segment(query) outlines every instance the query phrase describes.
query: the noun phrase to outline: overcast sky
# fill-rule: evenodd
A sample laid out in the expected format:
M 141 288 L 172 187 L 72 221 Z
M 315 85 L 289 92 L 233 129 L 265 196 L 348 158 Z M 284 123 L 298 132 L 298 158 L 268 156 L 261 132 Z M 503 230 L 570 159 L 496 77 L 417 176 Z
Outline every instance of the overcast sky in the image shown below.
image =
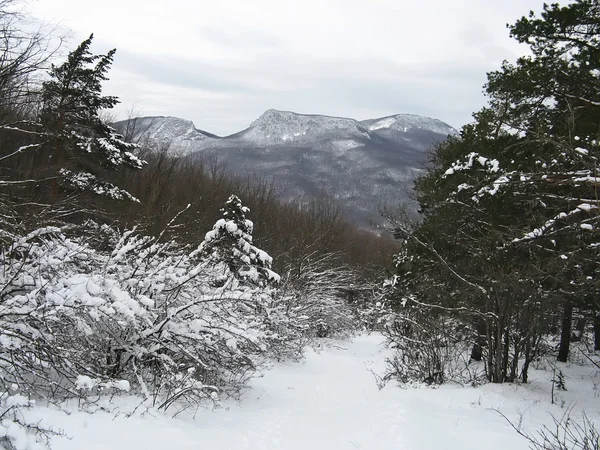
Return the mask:
M 487 71 L 498 68 L 503 59 L 513 60 L 526 50 L 509 38 L 506 26 L 532 9 L 539 11 L 544 0 L 163 0 L 39 0 L 31 5 L 33 14 L 44 20 L 58 22 L 72 30 L 74 36 L 69 43 L 72 47 L 93 32 L 95 36 L 93 51 L 102 52 L 114 47 L 118 49 L 105 92 L 120 97 L 122 103 L 116 111 L 122 118 L 133 105 L 143 115 L 171 115 L 193 120 L 197 127 L 221 135 L 231 134 L 245 128 L 265 110 L 271 108 L 365 119 L 398 113 L 412 113 L 438 118 L 458 128 L 471 120 L 471 113 L 485 104 L 482 89 Z

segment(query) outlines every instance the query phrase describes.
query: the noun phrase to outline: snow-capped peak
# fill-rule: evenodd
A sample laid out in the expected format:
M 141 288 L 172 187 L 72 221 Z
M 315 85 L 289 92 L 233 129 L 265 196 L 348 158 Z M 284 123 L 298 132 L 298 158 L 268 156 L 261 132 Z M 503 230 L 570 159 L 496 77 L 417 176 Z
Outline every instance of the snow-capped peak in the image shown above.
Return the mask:
M 216 136 L 198 129 L 191 120 L 168 116 L 151 116 L 147 117 L 141 117 L 120 122 L 113 124 L 119 131 L 135 141 L 146 143 L 152 146 L 161 147 L 167 145 L 176 153 L 183 154 L 195 151 L 201 142 L 210 141 L 218 139 Z
M 375 119 L 366 120 L 362 122 L 365 125 L 372 131 L 387 129 L 404 132 L 407 132 L 412 129 L 416 129 L 425 130 L 445 135 L 451 135 L 458 134 L 458 131 L 446 123 L 439 120 L 427 117 L 410 114 L 399 114 Z
M 355 136 L 370 139 L 370 133 L 367 127 L 354 119 L 319 115 L 300 114 L 292 112 L 269 109 L 250 125 L 247 129 L 237 135 L 247 140 L 259 141 L 267 145 L 285 142 L 296 142 L 316 136 L 322 136 L 334 134 L 342 134 L 346 136 Z
M 226 137 L 219 137 L 197 130 L 191 121 L 168 117 L 140 118 L 139 129 L 149 128 L 151 140 L 160 142 L 162 147 L 168 144 L 169 151 L 179 155 L 192 154 L 196 157 L 217 157 L 234 173 L 245 177 L 249 172 L 274 181 L 277 190 L 285 201 L 301 196 L 309 197 L 322 192 L 339 194 L 340 205 L 352 220 L 365 226 L 378 216 L 377 205 L 390 201 L 398 202 L 398 192 L 409 192 L 414 178 L 420 174 L 426 150 L 439 141 L 456 132 L 452 127 L 438 120 L 407 114 L 400 114 L 361 122 L 350 118 L 303 114 L 269 109 L 244 130 Z
M 133 120 L 132 124 L 135 128 L 135 134 L 143 135 L 147 137 L 151 140 L 169 141 L 175 139 L 183 139 L 202 140 L 210 136 L 209 134 L 197 129 L 192 121 L 175 117 L 167 116 L 153 116 L 151 117 L 142 117 Z
M 340 127 L 358 127 L 362 128 L 362 124 L 354 119 L 341 117 L 313 114 L 304 114 L 273 109 L 270 109 L 266 111 L 250 125 L 250 128 L 259 127 L 269 124 L 283 124 L 290 125 L 294 124 L 300 126 L 309 124 L 316 125 L 327 124 L 336 125 Z

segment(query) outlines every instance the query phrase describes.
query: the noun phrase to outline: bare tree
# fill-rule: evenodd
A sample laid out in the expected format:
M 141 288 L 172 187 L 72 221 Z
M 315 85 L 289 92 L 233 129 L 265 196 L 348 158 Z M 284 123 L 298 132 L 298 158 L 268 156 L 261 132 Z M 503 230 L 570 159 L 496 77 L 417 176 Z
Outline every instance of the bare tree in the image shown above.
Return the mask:
M 35 93 L 40 73 L 49 67 L 51 58 L 59 51 L 64 39 L 57 26 L 35 23 L 22 12 L 19 0 L 0 0 L 0 110 L 2 122 L 14 114 L 14 110 L 21 111 L 35 101 Z

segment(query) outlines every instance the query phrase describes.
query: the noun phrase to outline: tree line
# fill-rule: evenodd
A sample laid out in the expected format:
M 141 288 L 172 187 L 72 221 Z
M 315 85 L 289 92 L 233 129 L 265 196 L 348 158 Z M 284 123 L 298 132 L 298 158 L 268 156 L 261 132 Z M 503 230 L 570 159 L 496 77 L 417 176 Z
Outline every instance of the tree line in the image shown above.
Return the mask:
M 508 27 L 513 38 L 529 47 L 529 53 L 513 63 L 505 62 L 500 69 L 489 73 L 485 91 L 489 104 L 473 115 L 474 122 L 463 127 L 459 136 L 450 138 L 430 151 L 428 171 L 415 182 L 415 193 L 420 206 L 421 220 L 414 222 L 395 217 L 395 233 L 404 246 L 395 259 L 397 271 L 389 286 L 388 303 L 401 314 L 390 321 L 388 331 L 399 347 L 409 350 L 395 362 L 396 373 L 408 376 L 416 371 L 419 377 L 440 381 L 450 376 L 448 368 L 461 357 L 441 350 L 448 344 L 471 349 L 471 358 L 485 361 L 486 378 L 493 382 L 527 381 L 531 361 L 549 351 L 547 336 L 560 334 L 556 358 L 566 362 L 572 338 L 577 339 L 591 322 L 596 335 L 595 348 L 600 350 L 600 242 L 598 158 L 600 154 L 600 5 L 595 0 L 577 0 L 565 6 L 545 4 L 539 16 L 532 12 Z M 409 343 L 413 341 L 431 350 L 421 360 Z M 578 330 L 573 330 L 573 319 L 578 319 Z

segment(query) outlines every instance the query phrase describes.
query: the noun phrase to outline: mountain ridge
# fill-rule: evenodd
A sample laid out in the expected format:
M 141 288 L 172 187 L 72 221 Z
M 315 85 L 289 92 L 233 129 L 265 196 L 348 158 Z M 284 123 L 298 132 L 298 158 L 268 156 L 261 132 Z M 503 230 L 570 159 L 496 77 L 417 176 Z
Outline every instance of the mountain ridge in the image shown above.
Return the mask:
M 298 113 L 286 110 L 268 109 L 250 124 L 247 128 L 231 134 L 221 136 L 196 127 L 193 121 L 173 116 L 167 116 L 159 115 L 138 117 L 116 122 L 118 128 L 128 122 L 134 121 L 138 122 L 137 128 L 143 131 L 146 135 L 151 125 L 158 124 L 163 132 L 165 122 L 170 123 L 173 128 L 181 128 L 181 123 L 185 123 L 203 136 L 218 140 L 236 138 L 248 131 L 261 125 L 274 117 L 285 117 L 304 118 L 315 121 L 318 119 L 322 120 L 333 120 L 339 123 L 343 121 L 350 123 L 355 123 L 357 127 L 363 127 L 365 132 L 370 131 L 377 131 L 383 129 L 400 129 L 392 125 L 398 124 L 398 119 L 418 119 L 413 121 L 404 120 L 404 132 L 411 128 L 417 128 L 432 131 L 437 133 L 458 134 L 457 130 L 450 125 L 438 119 L 409 113 L 400 113 L 371 119 L 359 120 L 347 117 L 317 114 Z M 393 118 L 395 122 L 388 126 L 383 125 L 375 126 Z M 175 134 L 167 132 L 164 137 Z M 419 124 L 430 126 L 415 126 Z
M 179 156 L 194 159 L 210 156 L 224 162 L 233 173 L 244 176 L 252 175 L 272 180 L 283 201 L 324 195 L 338 198 L 344 215 L 359 225 L 369 227 L 379 216 L 379 206 L 411 201 L 409 197 L 413 181 L 422 172 L 426 157 L 425 151 L 436 143 L 459 133 L 456 129 L 437 119 L 410 114 L 399 114 L 360 121 L 349 118 L 311 114 L 300 114 L 289 111 L 271 109 L 266 111 L 245 129 L 228 136 L 220 137 L 196 128 L 192 121 L 166 116 L 152 116 L 115 123 L 120 132 L 125 127 L 137 130 L 133 137 L 155 146 L 160 145 Z

